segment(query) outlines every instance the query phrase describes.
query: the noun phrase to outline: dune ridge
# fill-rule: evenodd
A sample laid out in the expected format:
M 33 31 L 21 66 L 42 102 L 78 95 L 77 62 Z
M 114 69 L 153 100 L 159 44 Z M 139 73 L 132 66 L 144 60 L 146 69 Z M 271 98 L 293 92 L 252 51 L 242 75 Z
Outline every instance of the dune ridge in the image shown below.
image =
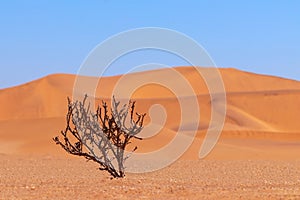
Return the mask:
M 258 139 L 267 138 L 271 140 L 280 138 L 284 141 L 291 140 L 300 143 L 300 124 L 298 119 L 300 115 L 300 82 L 277 77 L 254 74 L 230 68 L 219 68 L 223 80 L 227 98 L 227 114 L 222 137 L 219 143 L 221 150 L 229 138 L 243 142 L 242 138 Z M 77 76 L 68 74 L 55 74 L 18 86 L 0 90 L 0 146 L 0 153 L 7 153 L 12 152 L 16 153 L 41 151 L 41 153 L 58 152 L 57 147 L 48 140 L 53 136 L 59 134 L 60 130 L 64 128 L 64 123 L 66 111 L 67 96 L 72 96 L 73 86 Z M 159 104 L 163 106 L 167 114 L 167 118 L 162 131 L 156 136 L 147 140 L 144 151 L 158 147 L 168 142 L 173 134 L 178 131 L 181 114 L 178 98 L 193 98 L 189 96 L 176 96 L 168 88 L 155 84 L 149 84 L 139 88 L 133 93 L 132 98 L 137 100 L 137 109 L 141 112 L 147 112 L 153 104 Z M 196 140 L 191 155 L 186 157 L 195 158 L 201 142 L 210 123 L 211 111 L 210 107 L 211 101 L 207 87 L 203 79 L 193 67 L 179 67 L 170 69 L 162 69 L 129 74 L 130 84 L 135 85 L 140 79 L 149 80 L 154 76 L 167 76 L 170 70 L 175 70 L 186 79 L 193 89 L 200 108 L 201 117 L 199 121 L 188 120 L 187 124 L 183 124 L 183 131 L 189 136 L 191 123 L 199 123 Z M 100 99 L 110 99 L 114 86 L 123 76 L 114 76 L 112 77 L 102 77 L 99 81 L 99 85 L 95 95 Z M 238 149 L 241 144 L 234 143 L 230 144 Z M 292 145 L 296 153 L 300 152 L 298 148 Z M 89 79 L 98 79 L 95 77 L 85 77 Z M 248 148 L 256 149 L 257 145 Z M 172 84 L 176 87 L 176 79 Z M 184 91 L 184 87 L 178 91 Z M 169 136 L 163 135 L 169 132 Z M 151 121 L 148 117 L 147 122 Z

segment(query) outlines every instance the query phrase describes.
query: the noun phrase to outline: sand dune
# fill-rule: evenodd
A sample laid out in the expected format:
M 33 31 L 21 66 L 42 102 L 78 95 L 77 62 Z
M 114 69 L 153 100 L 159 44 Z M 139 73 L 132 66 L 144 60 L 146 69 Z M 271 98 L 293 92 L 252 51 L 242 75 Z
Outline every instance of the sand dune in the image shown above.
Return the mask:
M 81 99 L 86 92 L 93 96 L 93 92 L 86 89 L 96 84 L 96 104 L 103 99 L 109 102 L 113 93 L 122 100 L 126 100 L 128 94 L 137 101 L 137 112 L 148 112 L 144 130 L 140 135 L 145 140 L 137 140 L 130 144 L 129 149 L 138 146 L 137 153 L 145 153 L 160 152 L 150 157 L 142 157 L 139 169 L 147 168 L 152 164 L 163 163 L 171 157 L 182 151 L 178 148 L 187 141 L 193 141 L 188 149 L 172 165 L 151 173 L 128 174 L 124 179 L 110 180 L 107 174 L 99 170 L 96 164 L 67 154 L 52 141 L 52 137 L 59 135 L 60 131 L 65 128 L 65 116 L 67 109 L 67 96 L 72 97 L 74 84 L 76 79 L 75 75 L 60 74 L 50 75 L 20 86 L 0 90 L 0 199 L 52 199 L 56 198 L 73 199 L 300 199 L 299 165 L 300 145 L 300 82 L 274 77 L 254 74 L 232 69 L 220 69 L 226 91 L 227 101 L 226 106 L 227 112 L 223 131 L 214 149 L 204 159 L 199 160 L 199 151 L 209 128 L 211 117 L 211 104 L 216 105 L 217 116 L 221 114 L 224 103 L 218 98 L 211 99 L 205 81 L 193 67 L 181 67 L 172 69 L 163 69 L 136 73 L 125 76 L 104 77 L 99 80 L 94 77 L 78 77 L 85 82 L 77 87 L 74 96 Z M 173 142 L 176 138 L 178 143 L 165 151 L 157 151 Z M 195 101 L 199 107 L 200 119 L 195 115 L 196 107 L 190 105 Z M 210 69 L 201 68 L 205 73 Z M 182 121 L 183 112 L 187 115 Z M 116 85 L 120 86 L 116 92 Z M 157 83 L 165 83 L 165 86 Z
M 297 157 L 300 153 L 300 82 L 276 77 L 254 74 L 232 69 L 220 69 L 227 95 L 227 115 L 223 133 L 216 150 L 212 152 L 211 156 L 218 159 L 222 158 L 247 158 L 276 157 L 279 151 L 270 152 L 276 149 L 277 141 L 281 140 L 287 144 L 284 148 L 289 151 L 282 150 L 280 156 Z M 0 153 L 26 153 L 59 154 L 60 150 L 51 142 L 51 137 L 59 134 L 60 130 L 64 128 L 64 119 L 66 112 L 66 96 L 72 96 L 75 75 L 55 74 L 15 87 L 0 90 Z M 189 135 L 193 123 L 200 123 L 197 131 L 197 138 L 191 148 L 184 157 L 192 159 L 196 159 L 204 136 L 210 122 L 211 112 L 210 105 L 211 101 L 207 87 L 203 79 L 193 67 L 181 67 L 172 69 L 162 69 L 131 74 L 125 77 L 119 76 L 101 78 L 95 95 L 101 99 L 107 99 L 111 97 L 114 87 L 118 82 L 126 79 L 126 88 L 135 88 L 141 80 L 151 83 L 137 88 L 130 97 L 137 100 L 137 109 L 141 112 L 148 112 L 150 107 L 155 104 L 159 104 L 164 108 L 167 117 L 164 124 L 157 124 L 164 127 L 157 135 L 145 140 L 139 144 L 141 151 L 150 151 L 168 143 L 176 133 L 179 127 L 181 116 L 180 106 L 178 98 L 194 98 L 188 95 L 185 86 L 178 85 L 178 80 L 168 80 L 170 85 L 166 87 L 150 82 L 159 79 L 167 79 L 169 74 L 175 72 L 186 79 L 188 84 L 194 89 L 194 94 L 200 107 L 200 121 L 191 118 L 185 121 L 181 128 L 185 134 Z M 270 148 L 266 149 L 259 145 L 263 137 L 265 142 L 269 140 Z M 98 78 L 84 77 L 87 81 L 87 85 L 98 80 Z M 259 142 L 247 143 L 248 147 L 244 148 L 246 138 Z M 169 87 L 177 87 L 178 91 L 176 96 Z M 152 119 L 148 117 L 145 122 L 149 123 Z M 81 93 L 76 95 L 84 95 L 84 86 Z M 126 94 L 127 90 L 121 90 Z

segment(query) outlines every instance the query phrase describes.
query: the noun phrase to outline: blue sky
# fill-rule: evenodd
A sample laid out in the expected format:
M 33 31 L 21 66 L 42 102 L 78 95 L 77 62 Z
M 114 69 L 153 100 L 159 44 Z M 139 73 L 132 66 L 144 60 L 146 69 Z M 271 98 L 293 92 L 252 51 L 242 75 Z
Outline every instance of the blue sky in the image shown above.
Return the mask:
M 220 1 L 213 0 L 197 1 L 153 0 L 149 1 L 133 0 L 122 1 L 110 0 L 91 0 L 87 1 L 79 0 L 66 0 L 62 1 L 56 0 L 31 0 L 21 1 L 12 0 L 0 2 L 0 65 L 1 69 L 0 82 L 0 88 L 16 85 L 53 73 L 76 73 L 89 52 L 98 44 L 109 37 L 120 32 L 135 28 L 146 27 L 160 27 L 172 29 L 183 33 L 193 38 L 206 49 L 218 66 L 223 67 L 232 67 L 248 71 L 285 77 L 300 80 L 300 1 L 267 1 Z M 129 56 L 118 68 L 110 74 L 122 73 L 134 63 Z M 183 63 L 169 56 L 152 61 L 155 62 L 162 60 L 171 65 L 179 65 Z M 151 61 L 151 55 L 147 60 Z

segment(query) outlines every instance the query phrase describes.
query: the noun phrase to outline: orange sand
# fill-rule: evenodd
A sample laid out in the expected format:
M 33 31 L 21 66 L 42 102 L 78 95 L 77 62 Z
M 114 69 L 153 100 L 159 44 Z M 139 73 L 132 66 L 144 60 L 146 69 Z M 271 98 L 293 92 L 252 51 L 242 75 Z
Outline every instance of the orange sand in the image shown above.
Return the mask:
M 263 162 L 267 160 L 271 162 L 297 162 L 292 165 L 299 169 L 300 150 L 300 82 L 276 77 L 254 74 L 232 69 L 220 69 L 227 95 L 227 112 L 225 125 L 221 136 L 216 146 L 210 154 L 205 158 L 206 162 L 224 162 L 224 167 L 230 172 L 230 164 L 226 163 L 231 160 L 243 163 L 249 160 L 256 162 Z M 67 96 L 72 96 L 75 75 L 55 74 L 15 87 L 0 90 L 0 150 L 2 164 L 13 167 L 5 162 L 11 158 L 11 163 L 27 159 L 32 156 L 37 159 L 46 155 L 52 157 L 45 162 L 55 166 L 55 159 L 60 163 L 64 162 L 60 156 L 66 156 L 65 152 L 53 143 L 51 138 L 59 134 L 64 127 L 67 101 Z M 176 134 L 181 115 L 177 97 L 168 88 L 154 84 L 149 84 L 138 88 L 131 97 L 137 101 L 137 111 L 146 113 L 152 104 L 162 104 L 167 114 L 166 122 L 162 130 L 156 135 L 148 139 L 134 143 L 138 145 L 138 151 L 143 152 L 155 150 L 167 144 Z M 206 85 L 195 69 L 190 67 L 179 67 L 175 70 L 186 78 L 195 91 L 201 111 L 200 125 L 192 145 L 172 170 L 181 173 L 179 169 L 184 170 L 184 168 L 180 168 L 178 163 L 199 163 L 198 154 L 209 124 L 211 115 L 210 98 Z M 99 99 L 109 99 L 115 85 L 121 76 L 101 78 L 96 95 Z M 166 78 L 171 69 L 162 69 L 152 71 L 142 72 L 128 75 L 130 82 L 134 87 L 138 80 L 150 80 L 152 76 Z M 181 193 L 183 199 L 193 197 L 195 191 L 191 189 L 186 193 Z M 193 123 L 193 119 L 189 119 L 187 123 L 182 126 L 187 128 L 182 132 L 189 137 L 189 123 Z M 294 179 L 294 186 L 300 188 L 300 177 Z M 84 166 L 84 162 L 71 159 L 69 162 Z M 10 186 L 1 186 L 6 189 L 4 194 L 9 195 Z M 211 188 L 213 194 L 220 194 L 217 188 Z M 224 190 L 224 194 L 230 195 L 234 190 Z M 1 169 L 0 174 L 4 178 L 5 169 Z M 11 180 L 5 178 L 5 183 L 9 185 Z M 106 191 L 102 191 L 100 196 L 105 197 Z M 148 178 L 152 180 L 155 175 L 151 174 Z M 84 77 L 88 80 L 95 80 L 95 78 Z M 24 167 L 31 167 L 28 162 Z M 185 87 L 179 89 L 184 93 Z M 154 195 L 146 196 L 150 198 L 156 197 Z M 250 192 L 247 198 L 253 197 Z M 217 196 L 207 196 L 206 197 L 218 198 Z M 272 164 L 268 163 L 268 167 L 272 168 Z M 146 124 L 151 120 L 147 117 Z M 167 193 L 168 188 L 162 190 Z M 2 196 L 4 200 L 9 196 Z M 138 178 L 132 175 L 131 179 Z M 176 79 L 172 84 L 176 85 Z M 124 183 L 116 183 L 121 186 Z M 23 198 L 17 195 L 17 199 Z M 133 193 L 129 193 L 134 198 Z M 268 197 L 264 195 L 260 197 Z

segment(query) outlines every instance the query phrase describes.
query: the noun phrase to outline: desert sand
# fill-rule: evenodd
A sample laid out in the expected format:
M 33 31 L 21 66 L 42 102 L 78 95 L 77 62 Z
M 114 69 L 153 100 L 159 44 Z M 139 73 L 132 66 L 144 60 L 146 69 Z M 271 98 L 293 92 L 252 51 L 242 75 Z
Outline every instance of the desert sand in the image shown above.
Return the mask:
M 67 109 L 67 96 L 72 96 L 74 83 L 76 75 L 55 74 L 18 86 L 0 90 L 0 199 L 155 199 L 300 199 L 300 82 L 276 77 L 250 73 L 228 68 L 221 68 L 220 72 L 224 82 L 227 100 L 227 110 L 224 128 L 216 146 L 208 156 L 200 160 L 198 154 L 210 122 L 211 112 L 211 100 L 203 78 L 191 67 L 179 67 L 172 69 L 162 69 L 131 74 L 127 76 L 129 87 L 134 87 L 141 80 L 151 80 L 151 76 L 164 78 L 174 69 L 187 80 L 194 91 L 201 113 L 198 129 L 192 145 L 175 163 L 161 170 L 149 173 L 136 174 L 130 173 L 123 179 L 111 180 L 107 173 L 97 170 L 96 164 L 68 155 L 52 141 L 52 137 L 57 136 L 65 126 L 65 116 Z M 151 83 L 138 88 L 132 93 L 131 98 L 137 101 L 137 111 L 146 113 L 153 104 L 161 104 L 168 115 L 163 127 L 155 136 L 133 143 L 139 147 L 137 152 L 150 152 L 158 149 L 169 143 L 178 131 L 181 114 L 178 98 L 192 98 L 185 95 L 185 87 L 179 88 L 179 97 L 169 88 L 156 84 Z M 101 99 L 108 100 L 111 96 L 115 85 L 121 80 L 123 76 L 101 77 L 96 93 L 97 101 Z M 189 137 L 190 133 L 189 126 L 195 119 L 191 118 L 184 124 L 182 133 Z M 96 78 L 82 77 L 93 82 Z M 176 87 L 176 79 L 170 84 Z M 148 117 L 145 124 L 152 120 Z

